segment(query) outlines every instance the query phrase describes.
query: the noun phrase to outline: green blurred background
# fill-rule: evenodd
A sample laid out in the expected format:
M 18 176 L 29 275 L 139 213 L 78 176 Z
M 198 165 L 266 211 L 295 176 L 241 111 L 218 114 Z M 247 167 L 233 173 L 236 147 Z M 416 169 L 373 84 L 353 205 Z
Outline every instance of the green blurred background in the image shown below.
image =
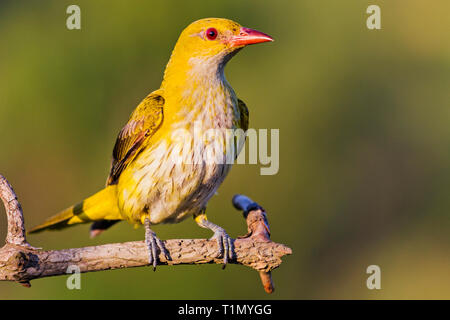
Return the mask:
M 276 176 L 260 176 L 260 165 L 236 165 L 209 205 L 209 218 L 226 229 L 232 237 L 245 234 L 246 227 L 241 215 L 231 207 L 231 198 L 236 193 L 244 193 L 262 204 L 268 211 L 273 240 L 292 246 L 293 252 L 273 274 L 276 290 L 271 296 L 264 293 L 257 273 L 246 267 L 231 265 L 223 272 L 219 265 L 160 267 L 155 274 L 150 267 L 82 274 L 82 290 L 66 290 L 66 276 L 34 280 L 30 289 L 8 282 L 0 282 L 0 298 L 79 299 L 103 298 L 174 299 L 260 299 L 330 299 L 450 298 L 450 38 L 449 1 L 331 1 L 105 1 L 0 1 L 0 7 L 0 171 L 13 185 L 23 206 L 28 227 L 95 192 L 104 185 L 116 135 L 140 100 L 159 86 L 164 68 L 178 35 L 185 26 L 196 19 L 213 16 L 229 18 L 272 35 L 276 42 L 246 48 L 230 62 L 226 71 L 228 80 L 250 109 L 252 128 L 280 128 L 280 170 Z M 143 239 L 143 228 L 136 230 L 122 222 L 97 239 L 89 240 L 87 224 L 61 232 L 50 232 L 29 236 L 30 244 L 48 249 L 57 249 Z M 203 238 L 212 235 L 189 219 L 180 224 L 155 226 L 155 231 L 162 238 Z M 82 30 L 66 30 L 66 9 L 71 3 L 81 6 Z M 366 28 L 366 8 L 371 4 L 380 4 L 382 30 L 371 31 Z M 381 290 L 368 290 L 366 268 L 373 264 L 381 266 Z M 0 214 L 0 239 L 5 238 L 6 218 L 2 207 Z

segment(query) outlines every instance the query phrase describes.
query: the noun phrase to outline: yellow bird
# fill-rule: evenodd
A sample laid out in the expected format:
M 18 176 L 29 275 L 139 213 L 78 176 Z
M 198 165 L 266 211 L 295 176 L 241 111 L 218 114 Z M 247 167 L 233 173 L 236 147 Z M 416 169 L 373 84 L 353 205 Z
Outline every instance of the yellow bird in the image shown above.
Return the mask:
M 113 152 L 112 164 L 106 187 L 92 196 L 54 216 L 32 229 L 30 233 L 38 232 L 47 229 L 60 229 L 80 223 L 94 222 L 91 228 L 91 236 L 97 235 L 118 221 L 126 220 L 133 224 L 145 226 L 145 238 L 149 253 L 149 264 L 157 267 L 157 249 L 167 256 L 167 252 L 162 242 L 151 229 L 151 225 L 162 223 L 176 223 L 192 215 L 199 226 L 212 230 L 225 264 L 234 255 L 231 239 L 224 229 L 207 220 L 205 212 L 206 205 L 226 176 L 234 159 L 244 143 L 235 143 L 235 137 L 229 134 L 229 130 L 248 129 L 248 111 L 243 101 L 239 100 L 224 75 L 224 66 L 240 49 L 251 44 L 273 41 L 271 37 L 261 32 L 244 27 L 231 20 L 215 18 L 197 20 L 182 31 L 165 70 L 161 87 L 147 96 L 132 113 L 128 122 L 119 133 Z

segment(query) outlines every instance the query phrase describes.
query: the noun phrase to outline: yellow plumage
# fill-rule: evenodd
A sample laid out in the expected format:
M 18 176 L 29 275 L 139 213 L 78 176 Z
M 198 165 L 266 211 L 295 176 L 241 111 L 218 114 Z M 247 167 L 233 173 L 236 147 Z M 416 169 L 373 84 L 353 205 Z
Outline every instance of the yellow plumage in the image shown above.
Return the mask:
M 109 186 L 79 203 L 66 209 L 58 214 L 49 218 L 41 224 L 31 229 L 28 233 L 32 233 L 46 229 L 61 229 L 74 224 L 83 223 L 105 219 L 108 220 L 116 220 L 121 219 L 121 216 L 117 206 L 116 196 L 117 190 L 117 186 L 113 185 L 114 186 Z
M 126 220 L 134 224 L 154 224 L 180 221 L 190 215 L 202 214 L 202 218 L 197 220 L 200 225 L 216 231 L 219 227 L 206 222 L 204 210 L 208 201 L 216 191 L 229 171 L 232 162 L 242 144 L 236 149 L 233 137 L 228 135 L 227 130 L 248 127 L 248 111 L 245 105 L 236 95 L 224 76 L 223 69 L 228 60 L 245 45 L 272 40 L 269 36 L 241 26 L 231 20 L 211 18 L 197 21 L 188 26 L 181 34 L 166 68 L 163 81 L 160 88 L 146 97 L 137 107 L 119 134 L 114 148 L 111 169 L 106 188 L 86 199 L 81 203 L 69 208 L 29 231 L 36 232 L 46 229 L 57 229 L 80 223 L 95 221 L 94 229 L 105 229 L 118 220 Z M 210 128 L 216 130 L 214 136 L 208 138 Z M 216 148 L 230 144 L 232 148 Z

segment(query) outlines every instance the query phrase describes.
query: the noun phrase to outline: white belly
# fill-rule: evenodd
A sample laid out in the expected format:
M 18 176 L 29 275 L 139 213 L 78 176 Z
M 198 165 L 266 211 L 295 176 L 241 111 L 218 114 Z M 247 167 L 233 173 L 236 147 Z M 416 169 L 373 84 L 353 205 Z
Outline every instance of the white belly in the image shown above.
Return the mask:
M 148 214 L 152 224 L 177 222 L 190 215 L 200 211 L 214 194 L 230 170 L 234 156 L 234 145 L 230 140 L 229 133 L 224 132 L 213 137 L 205 140 L 204 132 L 197 132 L 189 138 L 184 137 L 180 139 L 182 135 L 176 134 L 170 138 L 161 140 L 157 145 L 142 152 L 134 162 L 131 169 L 133 182 L 125 185 L 132 186 L 132 190 L 120 187 L 119 202 L 122 211 L 127 213 L 125 217 L 133 222 L 140 221 L 143 214 Z M 226 150 L 226 141 L 228 141 L 230 149 Z

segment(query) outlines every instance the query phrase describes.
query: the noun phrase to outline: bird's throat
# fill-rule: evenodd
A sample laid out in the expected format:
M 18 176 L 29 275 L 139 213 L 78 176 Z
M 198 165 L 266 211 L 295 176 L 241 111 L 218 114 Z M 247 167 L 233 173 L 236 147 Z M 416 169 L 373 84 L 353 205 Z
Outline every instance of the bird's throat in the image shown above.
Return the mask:
M 233 125 L 233 120 L 236 113 L 236 98 L 233 90 L 227 81 L 224 75 L 224 68 L 227 61 L 223 56 L 215 56 L 207 58 L 191 57 L 185 61 L 181 60 L 177 61 L 176 56 L 172 56 L 171 60 L 167 66 L 162 87 L 166 101 L 165 110 L 165 114 L 169 113 L 176 116 L 178 123 L 193 123 L 200 120 L 205 126 L 212 128 L 223 127 L 231 128 Z

